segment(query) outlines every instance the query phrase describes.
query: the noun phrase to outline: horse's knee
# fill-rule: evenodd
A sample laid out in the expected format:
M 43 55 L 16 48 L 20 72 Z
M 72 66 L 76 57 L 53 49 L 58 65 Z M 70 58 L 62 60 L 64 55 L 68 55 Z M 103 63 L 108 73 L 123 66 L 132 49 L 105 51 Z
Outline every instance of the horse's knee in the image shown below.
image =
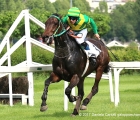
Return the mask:
M 68 86 L 65 90 L 65 94 L 67 95 L 71 93 L 71 90 Z

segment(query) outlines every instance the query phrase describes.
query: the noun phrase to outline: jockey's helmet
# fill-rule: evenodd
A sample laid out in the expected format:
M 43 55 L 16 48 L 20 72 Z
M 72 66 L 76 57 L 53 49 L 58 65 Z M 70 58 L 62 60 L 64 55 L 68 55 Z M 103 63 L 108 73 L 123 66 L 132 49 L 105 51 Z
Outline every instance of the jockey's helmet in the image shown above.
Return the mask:
M 80 12 L 79 8 L 75 7 L 71 7 L 68 11 L 68 16 L 71 17 L 77 17 L 78 18 L 80 14 Z

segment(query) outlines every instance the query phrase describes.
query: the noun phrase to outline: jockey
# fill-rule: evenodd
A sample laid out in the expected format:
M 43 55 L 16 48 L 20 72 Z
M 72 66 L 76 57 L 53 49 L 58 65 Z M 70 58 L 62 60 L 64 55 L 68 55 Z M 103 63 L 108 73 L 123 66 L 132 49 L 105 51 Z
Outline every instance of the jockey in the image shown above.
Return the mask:
M 63 23 L 68 24 L 70 28 L 70 31 L 71 29 L 74 33 L 74 34 L 78 36 L 79 37 L 75 38 L 78 44 L 80 44 L 83 49 L 84 47 L 86 54 L 87 52 L 88 57 L 92 57 L 91 58 L 93 61 L 95 65 L 96 61 L 96 57 L 98 57 L 94 55 L 96 54 L 89 54 L 88 50 L 89 52 L 90 50 L 90 46 L 89 46 L 87 41 L 86 43 L 86 39 L 85 39 L 87 35 L 88 31 L 87 30 L 87 24 L 90 24 L 92 28 L 94 35 L 99 41 L 100 37 L 97 31 L 97 27 L 93 19 L 87 16 L 88 15 L 81 14 L 79 9 L 77 7 L 73 7 L 68 10 L 68 14 L 62 19 Z M 92 53 L 94 52 L 93 50 Z

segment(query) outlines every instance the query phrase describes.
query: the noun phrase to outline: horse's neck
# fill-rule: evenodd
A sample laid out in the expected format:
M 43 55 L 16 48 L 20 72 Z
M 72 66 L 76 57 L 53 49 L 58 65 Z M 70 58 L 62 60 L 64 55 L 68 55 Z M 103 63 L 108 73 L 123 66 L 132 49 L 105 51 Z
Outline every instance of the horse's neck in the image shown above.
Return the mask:
M 55 55 L 61 57 L 65 57 L 70 55 L 71 54 L 73 53 L 71 52 L 79 51 L 80 49 L 81 48 L 77 46 L 79 45 L 75 42 L 77 41 L 67 35 L 62 35 L 62 36 L 55 38 Z
M 65 47 L 66 49 L 66 47 L 70 49 L 72 48 L 73 50 L 76 46 L 77 49 L 77 44 L 75 39 L 73 38 L 72 38 L 65 33 L 65 34 L 60 36 L 60 37 L 55 38 L 55 47 L 60 47 L 58 48 L 62 47 L 60 48 Z

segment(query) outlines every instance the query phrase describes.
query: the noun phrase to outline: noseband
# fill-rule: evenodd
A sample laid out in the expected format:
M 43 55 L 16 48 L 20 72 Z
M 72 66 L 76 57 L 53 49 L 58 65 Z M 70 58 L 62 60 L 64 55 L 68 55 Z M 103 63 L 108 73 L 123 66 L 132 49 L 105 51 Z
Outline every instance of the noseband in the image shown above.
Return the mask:
M 46 43 L 48 46 L 51 39 L 54 39 L 54 37 L 58 37 L 65 33 L 67 31 L 64 26 L 61 20 L 58 16 L 54 15 L 51 15 L 49 18 L 53 17 L 57 19 L 59 22 L 59 24 L 57 28 L 54 33 L 50 36 L 46 36 L 42 37 L 45 39 L 46 37 L 47 39 Z M 60 33 L 57 34 L 58 31 L 60 27 L 60 25 L 62 25 L 62 29 Z
M 65 29 L 64 24 L 63 24 L 61 19 L 57 16 L 55 15 L 51 15 L 49 18 L 53 17 L 57 19 L 59 23 L 58 22 L 58 26 L 55 31 L 51 36 L 45 36 L 43 37 L 48 39 L 46 43 L 49 43 L 50 39 L 52 39 L 60 36 L 67 32 L 67 29 Z M 55 56 L 59 58 L 65 58 L 70 56 L 71 55 L 70 52 L 69 47 L 60 47 L 62 46 L 55 48 L 56 49 L 55 52 Z M 60 32 L 57 30 L 61 29 L 59 28 L 62 27 L 62 30 Z
M 57 28 L 53 34 L 54 35 L 48 36 L 44 36 L 46 37 L 44 38 L 49 37 L 48 39 L 61 36 L 63 34 L 67 31 L 64 26 L 61 20 L 58 16 L 54 15 L 51 15 L 49 18 L 53 17 L 57 19 L 59 22 L 59 24 Z M 57 34 L 58 31 L 60 27 L 60 25 L 62 25 L 62 29 L 60 33 Z

